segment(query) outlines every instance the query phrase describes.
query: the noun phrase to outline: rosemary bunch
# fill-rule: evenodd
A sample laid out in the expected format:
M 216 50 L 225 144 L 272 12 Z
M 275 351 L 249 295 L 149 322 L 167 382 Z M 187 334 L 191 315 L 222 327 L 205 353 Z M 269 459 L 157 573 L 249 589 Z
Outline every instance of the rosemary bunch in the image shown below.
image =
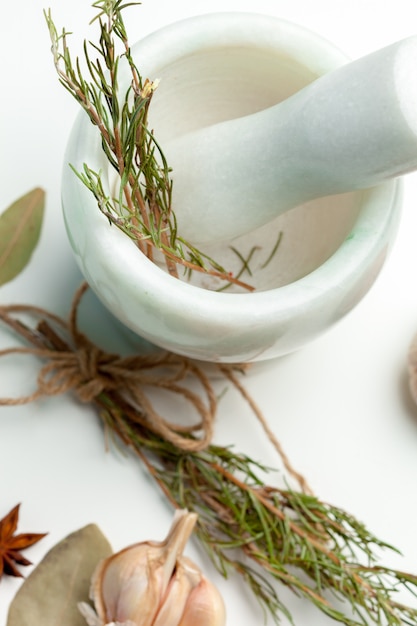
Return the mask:
M 249 289 L 248 285 L 235 278 L 213 259 L 182 238 L 178 232 L 175 215 L 172 209 L 172 188 L 171 171 L 161 148 L 148 122 L 149 109 L 158 81 L 144 80 L 132 56 L 122 13 L 127 7 L 140 3 L 118 0 L 97 0 L 93 5 L 99 12 L 92 21 L 99 23 L 99 34 L 98 43 L 84 41 L 84 59 L 87 75 L 85 79 L 79 57 L 74 60 L 68 46 L 68 32 L 64 30 L 59 34 L 49 11 L 45 15 L 52 44 L 52 53 L 59 80 L 85 111 L 100 133 L 103 150 L 111 167 L 118 175 L 118 192 L 113 194 L 106 190 L 101 172 L 93 171 L 86 162 L 82 170 L 75 173 L 95 197 L 98 207 L 110 222 L 127 234 L 150 259 L 154 259 L 154 249 L 163 254 L 168 271 L 178 278 L 178 265 L 184 266 L 186 272 L 194 270 L 201 271 Z M 127 65 L 130 81 L 124 93 L 120 89 L 120 75 Z
M 107 398 L 102 407 L 101 415 L 106 425 L 114 431 L 137 453 L 168 499 L 174 506 L 195 511 L 199 515 L 196 533 L 218 570 L 225 578 L 233 570 L 244 579 L 261 605 L 278 625 L 283 614 L 293 623 L 290 612 L 279 596 L 274 581 L 285 585 L 298 595 L 306 598 L 329 617 L 347 626 L 359 626 L 374 623 L 380 625 L 416 625 L 417 610 L 395 601 L 394 596 L 402 586 L 417 596 L 417 576 L 378 565 L 375 549 L 383 548 L 396 549 L 371 534 L 364 525 L 344 510 L 323 502 L 309 493 L 267 486 L 259 476 L 269 469 L 231 448 L 212 445 L 203 451 L 185 453 L 154 434 L 143 419 L 118 401 Z M 351 617 L 337 606 L 341 600 L 349 604 Z

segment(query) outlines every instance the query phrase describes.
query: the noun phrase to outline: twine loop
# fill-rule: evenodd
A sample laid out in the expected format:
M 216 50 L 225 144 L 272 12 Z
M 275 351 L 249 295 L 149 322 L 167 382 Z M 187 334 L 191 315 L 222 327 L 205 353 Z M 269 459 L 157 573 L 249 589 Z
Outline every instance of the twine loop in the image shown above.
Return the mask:
M 55 396 L 72 391 L 82 403 L 93 403 L 98 407 L 103 416 L 109 403 L 126 414 L 133 424 L 143 426 L 184 452 L 195 452 L 203 450 L 209 446 L 212 439 L 217 408 L 217 397 L 208 375 L 201 366 L 189 358 L 169 352 L 154 353 L 147 355 L 133 355 L 124 357 L 106 352 L 97 346 L 84 334 L 78 330 L 77 313 L 80 301 L 88 286 L 84 282 L 75 294 L 68 321 L 41 308 L 28 305 L 0 306 L 0 319 L 29 344 L 23 347 L 12 347 L 0 351 L 0 357 L 12 354 L 33 355 L 44 361 L 38 374 L 36 390 L 29 395 L 16 398 L 0 398 L 0 406 L 22 405 L 47 396 Z M 245 366 L 233 364 L 217 364 L 217 369 L 234 387 L 248 403 L 290 475 L 295 478 L 303 490 L 312 493 L 305 478 L 295 470 L 257 405 L 237 378 L 236 371 L 241 371 Z M 198 418 L 194 423 L 185 426 L 166 418 L 157 411 L 148 393 L 152 389 L 182 397 L 193 409 Z M 35 328 L 28 326 L 19 319 L 20 314 L 40 319 Z

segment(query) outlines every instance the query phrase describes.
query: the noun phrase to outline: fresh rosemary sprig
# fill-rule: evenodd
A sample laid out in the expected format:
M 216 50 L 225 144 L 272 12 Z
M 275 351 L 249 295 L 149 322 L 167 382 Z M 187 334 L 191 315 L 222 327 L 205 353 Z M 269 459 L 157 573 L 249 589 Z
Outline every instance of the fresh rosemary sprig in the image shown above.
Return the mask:
M 132 56 L 122 13 L 126 8 L 140 3 L 118 0 L 97 0 L 92 6 L 99 10 L 92 22 L 98 22 L 100 35 L 97 43 L 84 41 L 84 61 L 89 78 L 84 77 L 79 58 L 73 59 L 68 46 L 68 32 L 64 29 L 59 33 L 49 12 L 44 12 L 51 40 L 54 63 L 60 82 L 83 108 L 101 135 L 102 147 L 110 165 L 118 175 L 118 192 L 113 195 L 103 185 L 102 173 L 92 170 L 86 162 L 82 171 L 76 173 L 96 199 L 99 208 L 111 223 L 119 228 L 136 242 L 140 250 L 153 260 L 155 249 L 163 255 L 169 273 L 178 277 L 178 264 L 188 271 L 198 270 L 248 289 L 252 289 L 223 268 L 220 264 L 180 236 L 172 206 L 172 188 L 171 171 L 161 148 L 148 124 L 148 114 L 153 94 L 158 85 L 158 81 L 144 80 Z M 120 81 L 122 66 L 129 71 L 130 80 L 125 92 L 121 94 Z
M 273 581 L 281 583 L 308 600 L 329 617 L 347 626 L 362 626 L 372 623 L 382 626 L 414 626 L 417 622 L 417 609 L 395 601 L 394 596 L 402 587 L 417 595 L 417 576 L 378 565 L 375 548 L 396 549 L 371 534 L 364 525 L 342 509 L 320 501 L 317 497 L 304 492 L 267 486 L 260 475 L 270 470 L 250 458 L 229 448 L 211 445 L 204 452 L 184 453 L 154 434 L 124 407 L 110 402 L 101 412 L 105 425 L 116 432 L 128 446 L 133 448 L 173 505 L 197 512 L 199 516 L 196 533 L 220 573 L 226 577 L 233 570 L 244 579 L 261 605 L 278 625 L 283 614 L 293 623 L 290 611 L 281 599 Z M 347 604 L 346 612 L 339 608 L 340 600 Z

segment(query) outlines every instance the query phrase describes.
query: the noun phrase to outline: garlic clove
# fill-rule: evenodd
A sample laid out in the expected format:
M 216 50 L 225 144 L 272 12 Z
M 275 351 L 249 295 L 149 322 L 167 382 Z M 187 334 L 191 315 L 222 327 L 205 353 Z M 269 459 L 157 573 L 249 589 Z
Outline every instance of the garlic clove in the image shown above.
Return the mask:
M 184 567 L 180 559 L 177 563 L 176 569 L 168 587 L 166 596 L 152 626 L 178 626 L 185 609 L 190 593 L 199 583 L 201 579 L 201 574 L 197 568 L 190 575 Z
M 161 586 L 160 555 L 161 549 L 147 544 L 138 544 L 122 551 L 109 560 L 103 568 L 100 580 L 100 595 L 102 604 L 104 608 L 104 618 L 106 623 L 113 621 L 124 623 L 128 620 L 133 621 L 136 626 L 151 626 L 161 599 L 162 591 Z M 96 606 L 98 601 L 94 598 Z
M 225 626 L 226 622 L 226 613 L 223 599 L 217 588 L 205 576 L 201 574 L 201 579 L 199 583 L 191 592 L 189 596 L 184 611 L 184 613 L 177 626 Z M 190 567 L 195 567 L 194 563 L 185 557 L 181 560 Z
M 225 626 L 225 607 L 221 596 L 216 587 L 206 579 L 199 568 L 188 557 L 180 557 L 177 563 L 176 571 L 168 588 L 167 595 L 152 626 Z

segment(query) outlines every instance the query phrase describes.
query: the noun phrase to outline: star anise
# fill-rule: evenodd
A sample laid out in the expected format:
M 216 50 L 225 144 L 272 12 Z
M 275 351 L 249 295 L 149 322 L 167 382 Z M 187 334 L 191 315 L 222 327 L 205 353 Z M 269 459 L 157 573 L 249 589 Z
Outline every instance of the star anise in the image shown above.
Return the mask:
M 0 580 L 3 574 L 18 577 L 23 577 L 15 564 L 25 566 L 33 564 L 21 554 L 21 550 L 25 549 L 36 543 L 46 535 L 44 534 L 25 533 L 15 535 L 18 522 L 20 504 L 12 509 L 0 522 Z

